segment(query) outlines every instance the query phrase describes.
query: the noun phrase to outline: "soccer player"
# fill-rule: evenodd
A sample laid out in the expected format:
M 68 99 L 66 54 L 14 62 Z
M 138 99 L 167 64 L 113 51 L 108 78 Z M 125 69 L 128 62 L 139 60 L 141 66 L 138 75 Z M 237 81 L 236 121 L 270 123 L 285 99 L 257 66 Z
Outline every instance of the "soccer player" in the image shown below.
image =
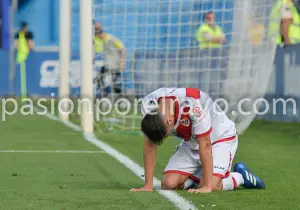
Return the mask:
M 165 169 L 161 185 L 163 190 L 189 189 L 189 192 L 200 193 L 208 193 L 214 191 L 225 191 L 232 190 L 240 186 L 247 188 L 254 188 L 261 189 L 265 188 L 264 182 L 259 177 L 254 174 L 243 164 L 239 163 L 234 166 L 234 172 L 230 172 L 232 164 L 238 145 L 238 138 L 236 132 L 235 123 L 228 119 L 226 115 L 216 103 L 212 101 L 209 95 L 195 88 L 160 88 L 143 98 L 142 109 L 143 118 L 141 124 L 141 129 L 145 136 L 144 150 L 145 183 L 142 188 L 134 188 L 130 190 L 134 192 L 141 191 L 153 191 L 153 179 L 156 162 L 156 155 L 157 145 L 162 144 L 164 140 L 170 133 L 182 139 L 181 143 L 177 147 L 174 153 L 171 157 Z

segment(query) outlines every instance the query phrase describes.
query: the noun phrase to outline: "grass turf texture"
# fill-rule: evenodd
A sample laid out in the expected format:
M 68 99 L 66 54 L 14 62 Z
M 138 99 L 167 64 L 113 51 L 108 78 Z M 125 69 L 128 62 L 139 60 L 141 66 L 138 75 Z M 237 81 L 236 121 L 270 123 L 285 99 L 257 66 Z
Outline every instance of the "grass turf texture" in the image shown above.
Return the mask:
M 143 182 L 130 171 L 105 153 L 94 154 L 10 153 L 0 153 L 0 195 L 1 199 L 0 209 L 135 209 L 175 209 L 170 202 L 157 193 L 130 193 L 129 188 L 142 186 Z M 232 192 L 214 193 L 206 195 L 190 194 L 184 191 L 177 191 L 184 197 L 191 201 L 198 207 L 218 209 L 300 209 L 300 182 L 299 178 L 300 170 L 299 166 L 300 158 L 300 134 L 299 125 L 294 124 L 255 122 L 240 139 L 239 148 L 234 161 L 242 161 L 253 171 L 263 178 L 266 183 L 267 189 L 262 191 L 240 189 Z M 23 116 L 17 114 L 7 118 L 7 122 L 1 122 L 0 150 L 100 150 L 84 141 L 80 133 L 76 133 L 58 122 L 53 121 L 41 116 Z M 135 161 L 142 165 L 142 148 L 143 140 L 141 136 L 104 132 L 96 132 L 98 137 Z M 170 137 L 158 150 L 156 177 L 161 178 L 161 174 L 178 141 Z

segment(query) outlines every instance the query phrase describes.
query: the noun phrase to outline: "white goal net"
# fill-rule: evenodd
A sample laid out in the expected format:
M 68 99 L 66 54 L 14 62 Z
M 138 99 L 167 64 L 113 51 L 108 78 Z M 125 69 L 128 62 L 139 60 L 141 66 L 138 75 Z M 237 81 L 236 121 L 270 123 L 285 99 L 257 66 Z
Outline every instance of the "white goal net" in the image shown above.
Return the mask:
M 229 104 L 228 116 L 237 123 L 238 130 L 241 134 L 254 119 L 255 113 L 252 108 L 256 99 L 264 96 L 272 69 L 275 46 L 268 34 L 270 19 L 270 12 L 276 0 L 94 0 L 93 11 L 94 24 L 100 23 L 104 32 L 121 41 L 126 49 L 126 60 L 124 70 L 115 81 L 115 86 L 122 90 L 116 95 L 114 91 L 105 93 L 105 84 L 95 90 L 96 97 L 115 97 L 123 96 L 131 99 L 142 97 L 154 90 L 161 87 L 195 87 L 207 92 L 215 99 L 220 98 L 226 99 Z M 220 26 L 226 38 L 226 43 L 219 47 L 213 47 L 204 48 L 200 46 L 196 38 L 196 33 L 199 27 L 205 23 L 205 15 L 212 11 L 215 15 L 215 23 Z M 139 130 L 140 122 L 140 115 L 131 112 L 123 117 L 115 113 L 111 116 L 102 116 L 100 121 L 108 123 L 112 129 Z M 104 54 L 98 49 L 95 53 L 95 72 L 100 72 Z M 245 116 L 238 111 L 240 99 L 245 97 L 252 99 L 243 105 L 243 111 L 251 111 Z

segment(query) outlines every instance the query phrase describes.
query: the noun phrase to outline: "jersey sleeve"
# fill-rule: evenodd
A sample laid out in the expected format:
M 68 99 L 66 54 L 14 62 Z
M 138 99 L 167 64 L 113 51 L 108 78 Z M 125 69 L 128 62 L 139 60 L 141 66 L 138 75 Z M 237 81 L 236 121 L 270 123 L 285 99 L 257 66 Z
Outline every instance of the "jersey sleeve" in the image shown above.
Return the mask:
M 195 138 L 199 138 L 204 137 L 210 135 L 210 134 L 212 131 L 211 121 L 209 111 L 204 110 L 201 105 L 200 103 L 196 103 L 193 107 L 190 108 L 190 110 L 189 114 L 191 119 L 193 123 L 193 136 L 194 134 Z

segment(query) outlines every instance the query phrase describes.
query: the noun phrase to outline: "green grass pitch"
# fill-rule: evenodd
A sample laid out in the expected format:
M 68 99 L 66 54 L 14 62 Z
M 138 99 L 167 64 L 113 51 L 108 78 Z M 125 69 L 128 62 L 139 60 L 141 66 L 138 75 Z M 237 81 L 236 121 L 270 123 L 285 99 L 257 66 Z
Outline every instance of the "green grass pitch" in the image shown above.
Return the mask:
M 107 154 L 99 152 L 98 148 L 85 141 L 80 133 L 73 131 L 62 124 L 37 115 L 23 116 L 17 114 L 7 118 L 7 122 L 1 122 L 0 153 L 0 209 L 164 209 L 176 209 L 169 201 L 156 192 L 150 193 L 129 193 L 130 188 L 142 186 L 143 181 L 121 164 Z M 185 191 L 177 191 L 180 195 L 194 203 L 198 208 L 211 209 L 300 209 L 300 182 L 299 178 L 300 170 L 300 130 L 297 124 L 254 122 L 245 134 L 239 138 L 239 147 L 234 161 L 242 161 L 254 172 L 263 178 L 267 187 L 265 191 L 240 189 L 230 192 L 215 193 L 204 195 L 190 194 Z M 140 164 L 142 166 L 142 148 L 143 140 L 141 136 L 104 132 L 96 132 L 99 138 Z M 163 170 L 178 141 L 170 137 L 159 149 L 156 175 L 159 179 Z M 68 153 L 63 151 L 98 151 L 98 153 Z M 38 151 L 36 152 L 23 152 L 17 151 L 13 152 L 8 150 Z M 52 152 L 42 152 L 46 150 Z

